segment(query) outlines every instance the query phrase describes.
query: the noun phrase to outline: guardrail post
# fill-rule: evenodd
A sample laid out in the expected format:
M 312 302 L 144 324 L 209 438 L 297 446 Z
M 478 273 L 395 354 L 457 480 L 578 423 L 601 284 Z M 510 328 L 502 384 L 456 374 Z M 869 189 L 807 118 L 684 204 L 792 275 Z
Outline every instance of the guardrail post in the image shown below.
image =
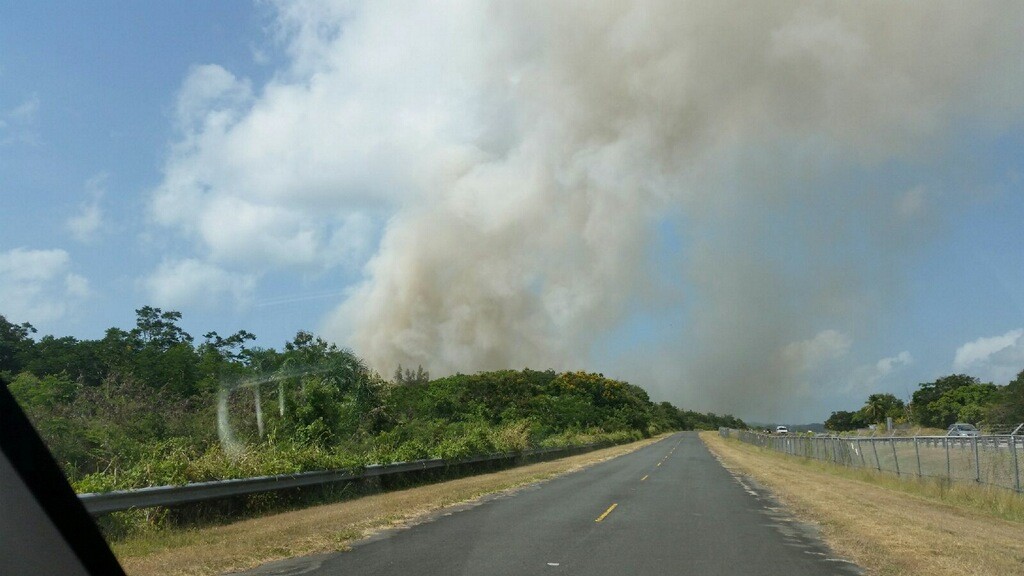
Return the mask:
M 980 462 L 978 440 L 978 436 L 973 436 L 972 441 L 974 452 L 975 459 L 976 477 L 976 482 L 979 483 L 981 482 L 980 468 Z
M 894 458 L 894 462 L 895 470 L 898 476 L 900 476 L 900 470 L 899 466 L 897 453 L 895 445 L 895 438 L 889 438 Z
M 917 436 L 914 436 L 914 444 L 915 452 L 917 463 L 917 470 L 919 478 L 923 477 L 922 476 L 922 472 L 921 461 Z

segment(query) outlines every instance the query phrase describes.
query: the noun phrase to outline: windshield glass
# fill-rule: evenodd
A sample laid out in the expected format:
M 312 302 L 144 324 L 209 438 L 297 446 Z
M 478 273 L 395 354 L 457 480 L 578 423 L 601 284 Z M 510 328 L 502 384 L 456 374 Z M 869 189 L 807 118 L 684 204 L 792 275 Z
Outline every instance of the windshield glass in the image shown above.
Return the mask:
M 744 430 L 802 456 L 823 455 L 881 473 L 927 477 L 929 461 L 937 478 L 1014 488 L 1010 451 L 983 476 L 956 432 L 1008 436 L 1024 419 L 1024 5 L 1018 2 L 828 4 L 628 1 L 368 2 L 348 0 L 64 3 L 40 0 L 0 6 L 0 377 L 116 549 L 140 573 L 178 565 L 183 573 L 226 572 L 343 549 L 395 518 L 408 519 L 515 485 L 511 480 L 400 508 L 399 490 L 510 470 L 521 464 L 669 438 L 708 455 L 703 436 L 668 436 L 679 432 Z M 221 557 L 187 546 L 191 533 L 357 499 L 378 512 L 373 521 L 333 525 L 329 533 L 271 537 Z M 244 493 L 215 494 L 114 507 L 111 492 L 232 480 L 251 482 Z M 468 574 L 495 549 L 480 526 L 465 530 L 467 556 L 437 570 Z M 953 455 L 926 452 L 923 468 L 909 443 L 849 449 L 864 439 L 907 437 L 945 443 Z M 586 531 L 576 527 L 548 540 L 572 551 Z M 556 526 L 555 512 L 520 524 Z M 854 438 L 845 449 L 828 438 Z

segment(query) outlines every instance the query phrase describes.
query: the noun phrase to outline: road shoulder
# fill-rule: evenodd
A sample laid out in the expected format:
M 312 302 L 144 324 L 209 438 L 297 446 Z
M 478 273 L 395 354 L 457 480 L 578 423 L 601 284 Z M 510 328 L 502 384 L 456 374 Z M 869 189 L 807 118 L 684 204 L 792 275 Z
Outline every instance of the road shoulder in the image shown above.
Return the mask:
M 748 477 L 766 488 L 801 520 L 817 525 L 828 546 L 874 574 L 926 575 L 930 576 L 975 574 L 982 575 L 1019 573 L 1024 563 L 1024 523 L 1013 522 L 971 510 L 939 503 L 904 492 L 831 473 L 822 464 L 771 452 L 733 440 L 725 440 L 715 432 L 703 432 L 700 437 L 724 467 L 740 477 Z

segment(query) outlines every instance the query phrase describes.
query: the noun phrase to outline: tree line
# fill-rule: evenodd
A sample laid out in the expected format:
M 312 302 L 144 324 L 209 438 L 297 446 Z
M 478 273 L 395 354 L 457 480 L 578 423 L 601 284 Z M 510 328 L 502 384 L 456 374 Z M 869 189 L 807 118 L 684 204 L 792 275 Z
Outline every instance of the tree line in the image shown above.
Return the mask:
M 963 374 L 954 374 L 938 378 L 934 381 L 919 384 L 908 403 L 890 393 L 872 393 L 858 411 L 834 411 L 825 422 L 826 429 L 836 431 L 848 431 L 884 423 L 890 417 L 896 423 L 912 423 L 927 427 L 947 429 L 952 423 L 962 422 L 983 425 L 992 428 L 1010 428 L 1024 422 L 1024 369 L 1014 379 L 1005 386 L 982 382 L 978 378 Z
M 739 418 L 682 410 L 667 402 L 653 403 L 641 387 L 593 373 L 522 369 L 455 375 L 432 379 L 425 369 L 398 368 L 391 380 L 381 377 L 352 352 L 303 330 L 280 349 L 252 346 L 256 336 L 243 329 L 226 336 L 210 331 L 198 341 L 180 327 L 181 313 L 148 306 L 137 309 L 134 328 L 111 328 L 97 341 L 47 335 L 39 338 L 30 323 L 15 324 L 0 315 L 0 380 L 14 395 L 80 492 L 339 467 L 431 457 L 445 458 L 605 440 L 621 441 L 677 429 L 746 427 Z

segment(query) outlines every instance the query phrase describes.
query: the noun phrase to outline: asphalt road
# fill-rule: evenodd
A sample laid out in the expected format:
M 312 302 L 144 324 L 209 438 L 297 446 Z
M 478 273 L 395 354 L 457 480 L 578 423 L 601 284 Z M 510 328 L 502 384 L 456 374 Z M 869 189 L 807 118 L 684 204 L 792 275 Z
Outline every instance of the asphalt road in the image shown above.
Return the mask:
M 597 465 L 453 512 L 449 511 L 411 528 L 389 531 L 346 552 L 288 560 L 267 565 L 247 574 L 390 575 L 510 575 L 531 574 L 604 576 L 633 574 L 818 576 L 859 574 L 859 568 L 837 557 L 815 537 L 812 530 L 788 517 L 769 496 L 746 481 L 740 483 L 713 458 L 695 433 L 679 433 L 643 449 Z

